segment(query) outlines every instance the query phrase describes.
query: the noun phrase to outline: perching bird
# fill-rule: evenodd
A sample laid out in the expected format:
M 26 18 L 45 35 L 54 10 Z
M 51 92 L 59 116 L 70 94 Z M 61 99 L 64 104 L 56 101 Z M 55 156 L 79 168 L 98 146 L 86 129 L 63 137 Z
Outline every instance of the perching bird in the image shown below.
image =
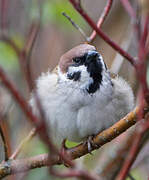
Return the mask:
M 91 136 L 92 136 L 109 127 L 122 118 L 130 111 L 131 111 L 134 105 L 134 98 L 132 90 L 128 83 L 122 78 L 117 76 L 112 79 L 100 53 L 97 52 L 94 46 L 86 44 L 80 44 L 67 52 L 61 57 L 58 66 L 57 72 L 50 72 L 44 73 L 37 79 L 36 86 L 36 91 L 41 102 L 42 107 L 45 113 L 47 125 L 51 132 L 53 139 L 63 140 L 67 139 L 71 141 L 79 142 L 86 139 Z M 38 109 L 35 102 L 34 94 L 33 92 L 30 102 L 34 113 L 38 115 Z

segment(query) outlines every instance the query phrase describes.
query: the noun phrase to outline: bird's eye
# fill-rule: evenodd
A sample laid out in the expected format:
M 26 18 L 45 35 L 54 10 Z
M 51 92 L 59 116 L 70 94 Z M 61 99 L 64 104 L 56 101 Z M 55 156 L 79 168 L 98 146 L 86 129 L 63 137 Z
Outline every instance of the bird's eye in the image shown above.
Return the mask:
M 79 58 L 73 58 L 73 62 L 78 64 L 79 63 L 81 62 L 81 59 Z

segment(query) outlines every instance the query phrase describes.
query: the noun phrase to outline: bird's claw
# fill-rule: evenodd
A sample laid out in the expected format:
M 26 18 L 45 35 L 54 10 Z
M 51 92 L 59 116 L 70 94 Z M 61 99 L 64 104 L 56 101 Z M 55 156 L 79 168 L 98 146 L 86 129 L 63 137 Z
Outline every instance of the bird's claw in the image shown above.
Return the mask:
M 92 136 L 89 136 L 85 142 L 82 144 L 87 145 L 88 149 L 88 152 L 92 155 L 91 151 L 92 151 L 94 146 L 93 143 L 94 145 L 93 141 L 94 135 L 90 135 Z

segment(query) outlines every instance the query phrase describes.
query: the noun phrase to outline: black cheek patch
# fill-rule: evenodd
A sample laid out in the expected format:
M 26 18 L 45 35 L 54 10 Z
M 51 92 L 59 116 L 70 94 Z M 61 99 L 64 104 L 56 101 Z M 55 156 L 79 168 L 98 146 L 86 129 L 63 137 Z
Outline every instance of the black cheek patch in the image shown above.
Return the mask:
M 79 71 L 77 72 L 75 72 L 70 74 L 68 73 L 67 75 L 68 79 L 76 81 L 80 80 L 81 74 L 81 72 Z
M 87 90 L 89 94 L 92 94 L 96 92 L 100 87 L 102 80 L 102 65 L 100 61 L 99 62 L 95 61 L 90 62 L 87 66 L 87 71 L 89 72 L 90 76 L 93 80 L 93 83 L 90 84 L 88 89 Z

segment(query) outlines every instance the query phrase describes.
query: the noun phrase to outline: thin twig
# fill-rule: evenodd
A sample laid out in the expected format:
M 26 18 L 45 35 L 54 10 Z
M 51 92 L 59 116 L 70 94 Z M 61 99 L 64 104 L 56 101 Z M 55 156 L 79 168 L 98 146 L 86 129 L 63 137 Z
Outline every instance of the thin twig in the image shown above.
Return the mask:
M 110 11 L 112 6 L 113 0 L 108 0 L 106 5 L 97 23 L 97 27 L 100 29 L 105 21 L 105 20 L 108 15 Z M 95 30 L 94 30 L 91 35 L 90 34 L 89 41 L 90 43 L 95 39 L 96 35 L 97 34 Z
M 112 179 L 116 179 L 115 178 L 117 174 L 120 170 L 122 166 L 127 154 L 128 154 L 128 150 L 129 150 L 133 140 L 134 136 L 134 130 L 131 129 L 123 134 L 117 138 L 115 139 L 113 143 L 112 142 L 107 146 L 105 147 L 105 151 L 103 151 L 101 155 L 99 157 L 98 163 L 95 172 L 96 172 L 103 178 L 106 180 Z M 124 143 L 121 143 L 122 142 Z
M 130 180 L 135 180 L 135 178 L 129 173 L 128 172 L 128 176 Z
M 5 157 L 5 161 L 9 160 L 8 159 L 8 150 L 7 143 L 5 137 L 5 132 L 4 134 L 3 130 L 1 126 L 1 123 L 0 124 L 0 134 L 3 142 L 4 148 Z M 0 119 L 1 122 L 2 120 L 3 119 Z
M 37 96 L 36 95 L 36 99 L 38 102 L 38 107 L 40 107 L 39 109 L 42 114 L 43 115 L 39 116 L 43 118 L 41 119 L 37 117 L 32 113 L 30 108 L 28 104 L 15 87 L 7 77 L 2 68 L 1 66 L 0 68 L 0 75 L 1 79 L 5 85 L 11 93 L 20 106 L 21 108 L 27 116 L 30 121 L 31 122 L 36 126 L 37 130 L 38 131 L 41 138 L 45 143 L 48 147 L 50 152 L 55 152 L 53 153 L 59 154 L 58 150 L 57 149 L 52 142 L 49 137 L 49 132 L 47 132 L 47 127 L 45 122 L 44 113 L 41 106 Z M 27 46 L 29 47 L 25 47 L 25 50 L 29 50 L 29 57 L 26 51 L 19 49 L 17 45 L 16 45 L 12 39 L 7 36 L 2 35 L 1 37 L 0 35 L 0 40 L 4 41 L 14 49 L 18 57 L 20 58 L 19 61 L 22 69 L 25 74 L 27 82 L 31 85 L 32 79 L 31 74 L 28 74 L 28 73 L 24 64 L 30 57 L 33 46 L 38 33 L 39 28 L 37 27 L 38 28 L 33 28 L 32 33 L 32 35 L 27 42 Z M 73 165 L 69 159 L 68 157 L 62 156 L 63 160 L 66 161 L 67 164 Z M 31 88 L 33 87 L 31 86 L 30 86 Z
M 1 17 L 0 22 L 1 20 L 1 26 L 0 24 L 1 28 L 2 31 L 3 33 L 6 28 L 6 19 L 7 11 L 8 1 L 6 0 L 1 0 L 1 4 L 0 5 L 1 9 L 0 13 Z
M 116 55 L 112 63 L 110 68 L 110 72 L 117 74 L 119 74 L 119 70 L 120 71 L 124 61 L 124 58 L 118 53 L 116 53 Z M 127 36 L 127 39 L 123 39 L 122 43 L 120 44 L 123 49 L 123 50 L 128 51 L 128 49 L 129 49 L 132 42 L 132 34 L 130 30 L 130 28 L 128 28 L 126 33 L 125 36 Z
M 100 37 L 104 40 L 114 49 L 118 52 L 124 57 L 133 65 L 135 63 L 135 59 L 129 54 L 125 51 L 117 44 L 110 39 L 102 30 L 97 27 L 97 26 L 93 21 L 88 15 L 82 8 L 80 4 L 74 0 L 69 0 L 70 2 L 74 7 L 86 21 L 97 33 Z
M 22 55 L 23 59 L 22 59 L 24 62 L 24 68 L 23 68 L 25 72 L 26 81 L 27 81 L 30 91 L 34 90 L 33 89 L 33 83 L 30 64 L 31 60 L 32 51 L 38 35 L 40 28 L 40 24 L 39 22 L 36 22 L 32 23 L 32 24 L 30 28 L 30 30 L 27 37 L 28 37 L 25 44 L 24 49 L 22 51 Z M 24 53 L 24 57 L 23 55 Z
M 87 42 L 90 42 L 90 38 L 88 37 L 87 36 L 83 30 L 72 20 L 73 19 L 69 17 L 71 16 L 69 16 L 64 12 L 61 14 L 66 17 L 71 23 L 81 34 Z
M 148 13 L 145 18 L 144 27 L 143 34 L 142 32 L 142 37 L 140 41 L 141 41 L 140 44 L 140 45 L 145 46 L 145 45 L 147 38 L 147 37 L 149 33 L 148 31 L 149 27 L 148 28 L 149 24 L 149 13 Z
M 146 131 L 149 127 L 149 126 L 143 125 L 146 123 L 143 123 L 139 125 L 141 126 L 137 128 L 139 129 L 136 133 L 136 139 L 135 137 L 132 145 L 132 146 L 128 155 L 126 159 L 125 160 L 124 164 L 116 179 L 117 180 L 124 180 L 126 177 L 133 163 L 136 158 L 138 153 L 139 153 L 139 148 L 141 144 L 141 140 L 144 135 L 146 132 Z
M 141 87 L 143 90 L 144 96 L 146 99 L 147 103 L 149 103 L 149 91 L 146 78 L 147 76 L 146 77 L 147 69 L 146 63 L 147 57 L 147 53 L 145 45 L 148 33 L 149 18 L 149 14 L 148 14 L 145 19 L 145 22 L 143 32 L 141 38 L 139 42 L 138 59 L 138 61 L 137 61 L 135 66 L 137 74 L 137 76 L 140 82 Z
M 132 19 L 136 20 L 136 13 L 132 7 L 129 1 L 130 0 L 120 0 L 122 4 L 125 8 L 127 12 L 130 16 Z
M 8 44 L 15 52 L 17 56 L 20 56 L 20 49 L 17 45 L 9 36 L 2 34 L 0 34 L 0 41 L 2 41 Z
M 122 4 L 126 11 L 129 15 L 130 16 L 133 23 L 133 28 L 136 35 L 137 44 L 138 44 L 140 37 L 140 29 L 139 18 L 137 18 L 137 14 L 135 10 L 133 8 L 129 1 L 130 0 L 120 0 Z
M 23 97 L 8 78 L 2 68 L 1 66 L 0 68 L 0 77 L 3 83 L 8 89 L 16 101 L 20 106 L 22 110 L 23 110 L 25 114 L 28 118 L 26 119 L 30 120 L 31 124 L 32 122 L 35 127 L 36 125 L 37 131 L 38 131 L 41 138 L 43 140 L 50 150 L 53 148 L 53 151 L 58 153 L 56 149 L 54 147 L 52 143 L 49 138 L 47 130 L 46 125 L 43 121 L 43 120 L 40 119 L 32 113 L 31 109 L 26 101 Z
M 140 83 L 140 88 L 141 90 L 139 102 L 140 106 L 140 110 L 138 116 L 138 120 L 140 120 L 144 118 L 143 115 L 143 108 L 145 105 L 145 99 L 148 105 L 149 103 L 149 91 L 146 79 L 146 61 L 147 55 L 145 47 L 146 38 L 147 38 L 149 19 L 149 15 L 147 15 L 145 20 L 143 32 L 139 43 L 139 47 L 138 60 L 136 66 L 135 64 L 138 79 Z M 117 180 L 124 180 L 126 177 L 132 165 L 138 154 L 140 149 L 141 141 L 144 135 L 149 128 L 149 119 L 146 119 L 146 122 L 142 122 L 136 131 L 136 138 L 135 138 L 129 153 L 127 158 L 126 158 L 123 166 L 116 179 Z
M 50 173 L 55 176 L 61 178 L 71 178 L 69 177 L 73 178 L 73 177 L 77 178 L 81 180 L 100 180 L 99 176 L 96 175 L 92 173 L 92 174 L 87 171 L 76 169 L 70 169 L 68 170 L 63 172 L 59 172 L 61 173 L 55 171 L 55 170 L 51 172 Z
M 19 145 L 15 151 L 11 156 L 9 159 L 10 160 L 12 160 L 16 158 L 19 154 L 26 144 L 27 143 L 35 136 L 36 132 L 36 128 L 33 128 L 28 135 Z
M 2 68 L 1 66 L 0 69 L 0 77 L 3 83 L 8 89 L 16 101 L 20 106 L 22 110 L 23 110 L 25 114 L 28 118 L 27 118 L 37 129 L 38 134 L 39 132 L 40 137 L 47 146 L 49 148 L 49 152 L 52 152 L 54 154 L 60 155 L 60 154 L 55 146 L 52 142 L 50 138 L 49 139 L 49 134 L 47 130 L 47 128 L 44 117 L 42 116 L 41 115 L 42 119 L 38 117 L 33 114 L 30 107 L 23 97 L 21 95 L 19 92 L 8 78 Z M 67 157 L 63 156 L 62 157 L 62 158 L 65 162 L 71 166 L 74 166 L 73 162 Z M 37 102 L 40 106 L 40 100 L 39 102 L 38 97 L 36 97 Z M 43 108 L 41 106 L 39 107 Z M 41 110 L 42 113 L 42 108 Z

